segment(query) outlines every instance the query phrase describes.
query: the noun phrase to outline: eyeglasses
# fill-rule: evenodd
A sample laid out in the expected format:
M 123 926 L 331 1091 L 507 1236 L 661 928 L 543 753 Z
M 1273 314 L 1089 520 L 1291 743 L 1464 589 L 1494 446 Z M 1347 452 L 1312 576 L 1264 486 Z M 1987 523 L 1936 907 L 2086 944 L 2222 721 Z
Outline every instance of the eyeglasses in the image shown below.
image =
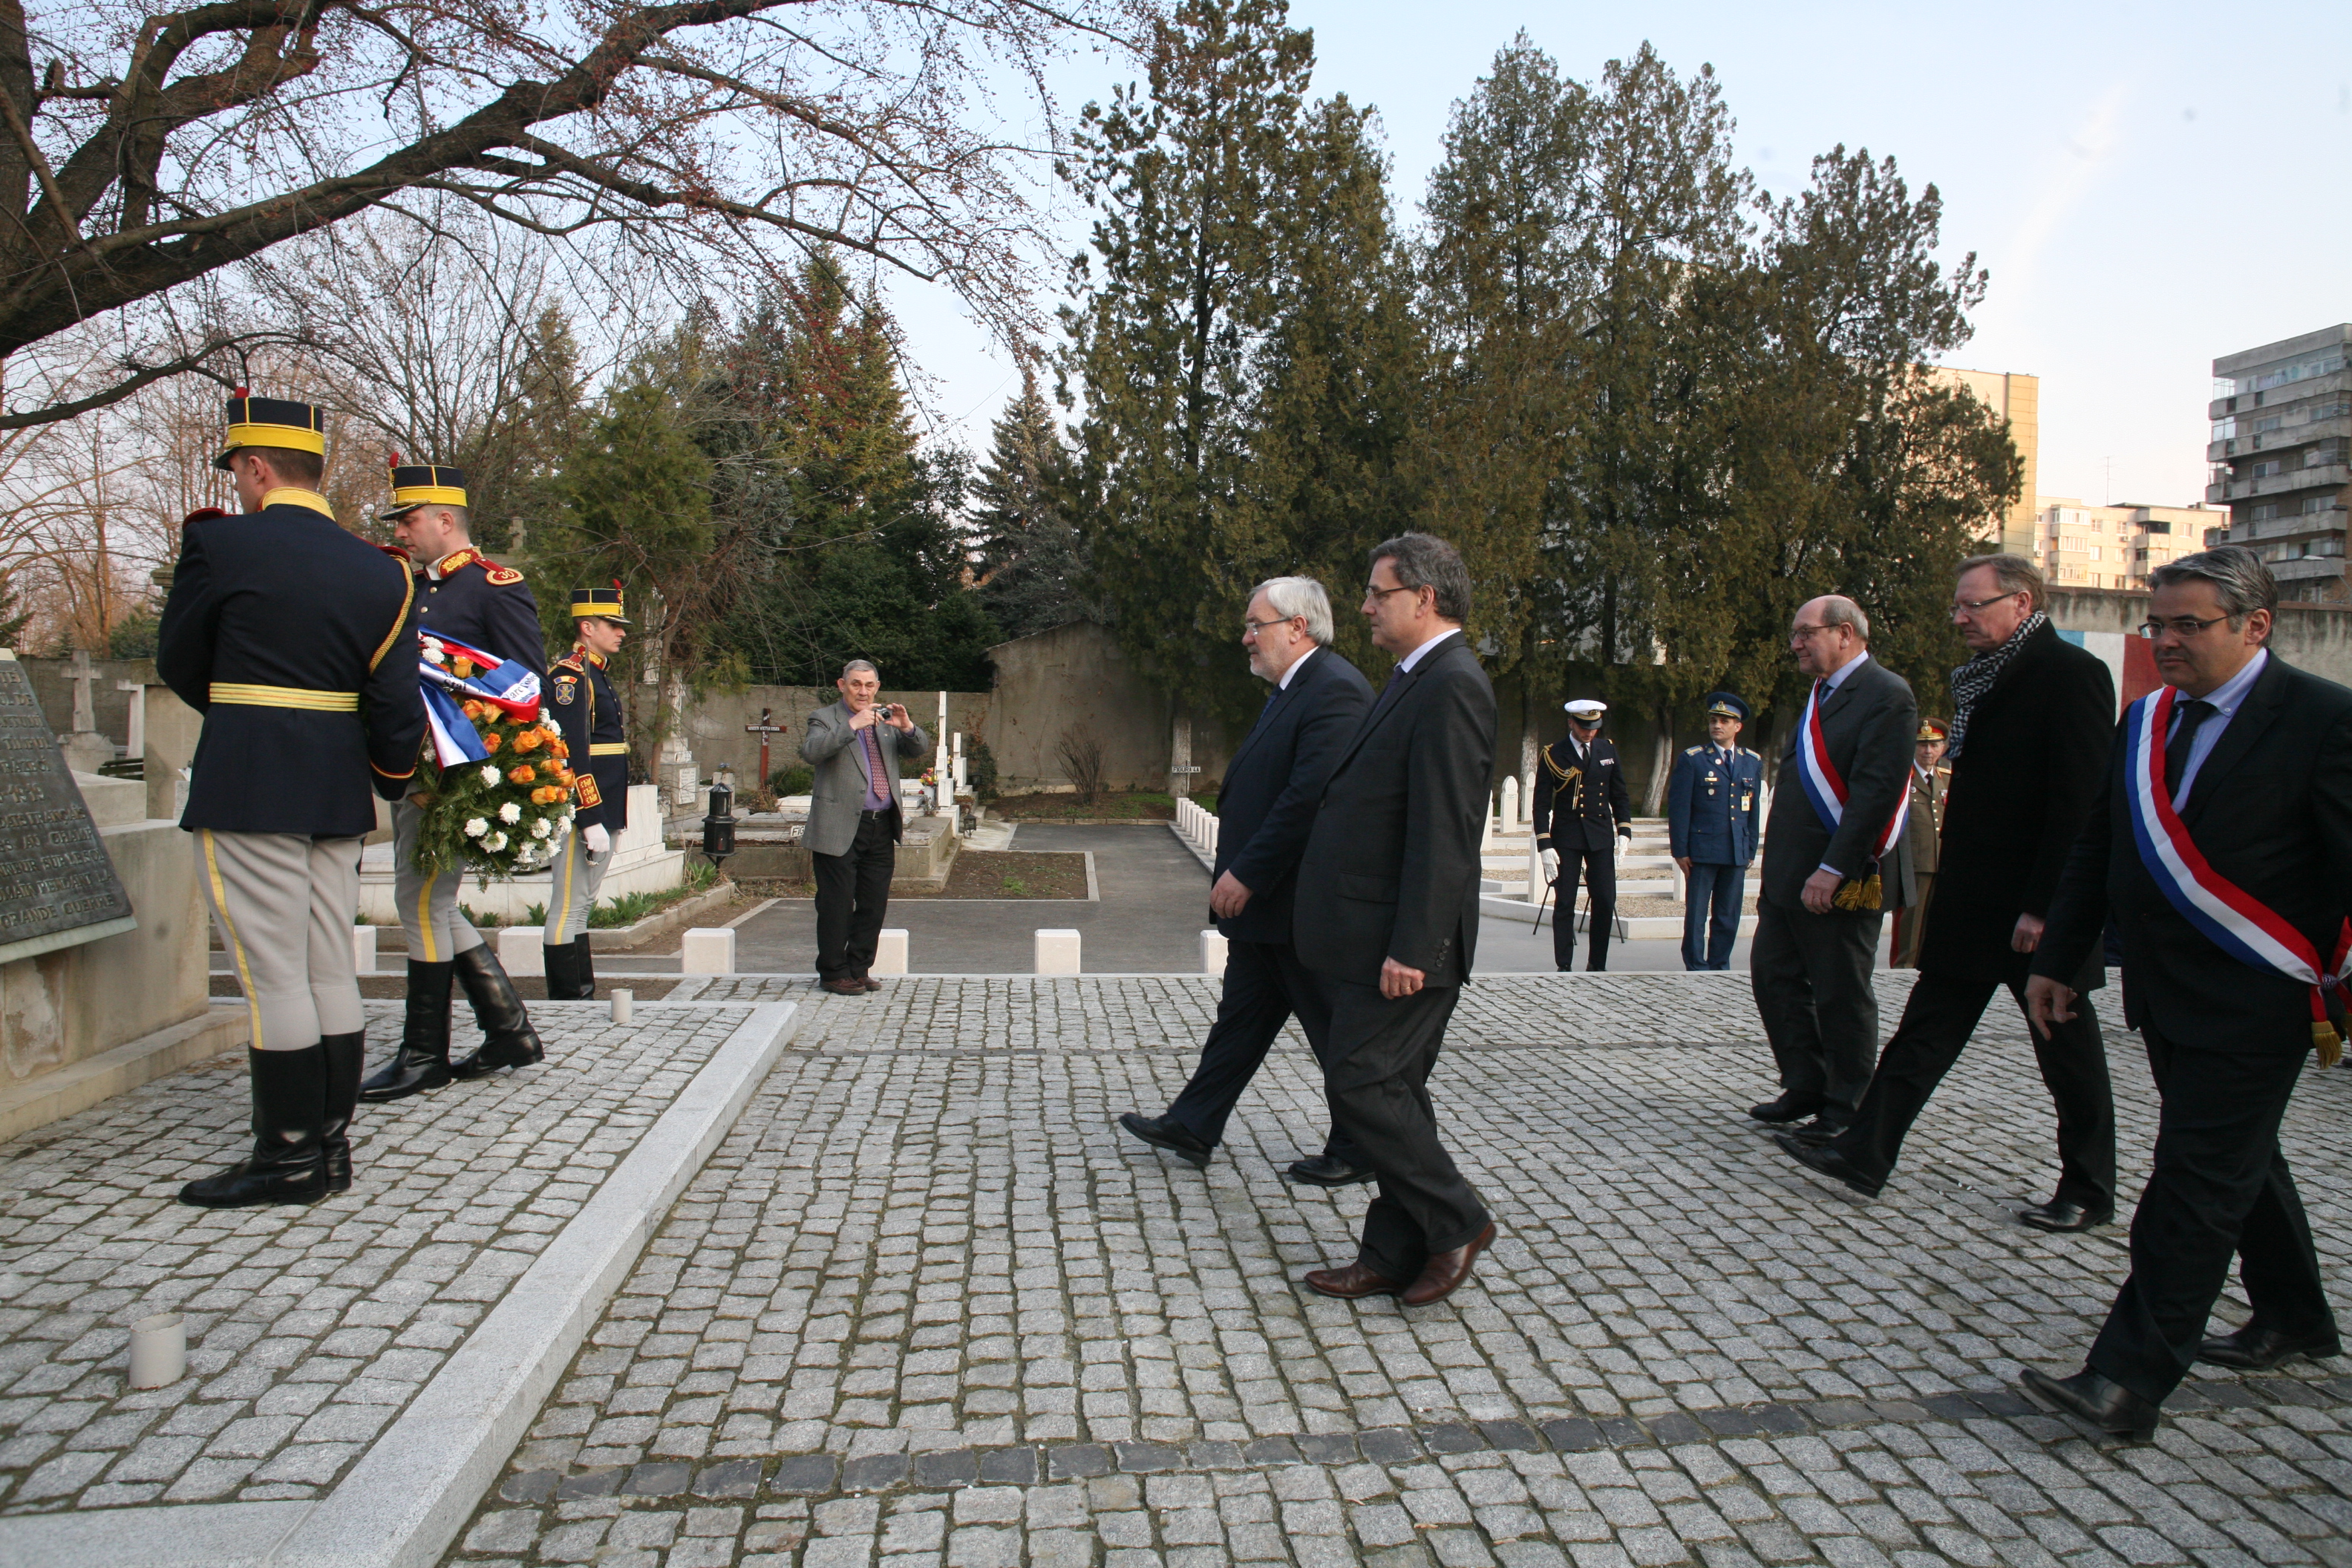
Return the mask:
M 1973 614 L 1990 605 L 2026 591 L 2019 590 L 1996 595 L 1978 600 L 1955 599 L 1951 606 L 1953 614 Z
M 1810 626 L 1799 625 L 1792 627 L 1791 632 L 1792 638 L 1810 636 L 1821 632 L 1832 629 L 1828 623 Z
M 2230 618 L 2225 615 L 2201 620 L 2192 616 L 2175 617 L 2169 620 L 2152 619 L 2141 624 L 2137 629 L 2143 639 L 2154 639 L 2168 630 L 2178 637 L 2184 638 L 2195 637 L 2207 628 Z
M 1299 617 L 1276 617 L 1263 621 L 1245 618 L 1244 624 L 1245 637 L 1261 631 L 1274 626 L 1285 624 L 1288 621 Z
M 1395 593 L 1418 591 L 1400 585 L 1392 588 L 1382 588 L 1368 586 L 1365 596 L 1370 599 L 1384 600 L 1387 596 Z

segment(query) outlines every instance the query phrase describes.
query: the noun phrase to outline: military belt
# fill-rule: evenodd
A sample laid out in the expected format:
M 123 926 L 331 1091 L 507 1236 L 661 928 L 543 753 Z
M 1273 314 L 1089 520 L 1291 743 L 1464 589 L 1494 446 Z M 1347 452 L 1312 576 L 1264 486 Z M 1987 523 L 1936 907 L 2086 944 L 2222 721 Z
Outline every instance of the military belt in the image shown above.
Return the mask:
M 209 689 L 210 702 L 216 704 L 247 705 L 331 712 L 357 712 L 359 697 L 357 692 L 316 689 L 258 684 L 214 682 Z
M 589 754 L 593 756 L 626 755 L 629 749 L 627 742 L 594 742 L 589 746 Z

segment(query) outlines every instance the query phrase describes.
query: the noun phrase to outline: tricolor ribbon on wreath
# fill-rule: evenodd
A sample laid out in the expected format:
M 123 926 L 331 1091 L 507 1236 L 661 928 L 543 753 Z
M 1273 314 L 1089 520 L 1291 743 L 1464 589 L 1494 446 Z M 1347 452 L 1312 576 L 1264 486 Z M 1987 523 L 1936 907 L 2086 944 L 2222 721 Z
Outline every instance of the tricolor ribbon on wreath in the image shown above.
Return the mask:
M 1831 761 L 1820 711 L 1825 682 L 1815 681 L 1801 721 L 1799 755 L 1801 783 L 1819 819 L 1833 837 L 1842 822 L 1850 789 Z M 1906 782 L 1892 819 L 1871 849 L 1871 867 L 1865 875 L 1845 878 L 1834 897 L 1834 906 L 1845 910 L 1876 910 L 1882 906 L 1883 889 L 1878 865 L 1901 838 L 1907 818 L 1910 792 Z
M 420 681 L 436 761 L 443 767 L 483 760 L 488 755 L 475 723 L 466 716 L 461 704 L 468 700 L 493 704 L 517 721 L 528 723 L 537 719 L 540 709 L 540 678 L 520 661 L 506 660 L 447 638 L 420 633 Z
M 2151 879 L 2182 916 L 2226 952 L 2253 968 L 2272 971 L 2309 987 L 2313 1040 L 2323 1068 L 2340 1061 L 2347 1030 L 2344 986 L 2352 968 L 2352 921 L 2346 921 L 2336 939 L 2331 964 L 2324 968 L 2317 950 L 2303 932 L 2210 866 L 2180 819 L 2165 785 L 2165 745 L 2178 689 L 2163 685 L 2126 709 L 2126 767 L 2130 816 L 2139 856 Z

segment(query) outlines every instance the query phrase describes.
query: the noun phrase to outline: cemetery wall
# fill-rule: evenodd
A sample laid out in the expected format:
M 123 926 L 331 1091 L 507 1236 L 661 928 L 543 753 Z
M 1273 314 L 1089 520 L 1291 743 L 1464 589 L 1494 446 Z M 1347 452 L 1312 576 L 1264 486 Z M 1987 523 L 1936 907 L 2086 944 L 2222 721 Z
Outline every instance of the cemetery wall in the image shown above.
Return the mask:
M 1107 782 L 1114 788 L 1168 789 L 1174 716 L 1173 701 L 1129 661 L 1108 629 L 1087 622 L 1073 622 L 997 646 L 990 650 L 997 675 L 986 734 L 999 767 L 999 788 L 1005 792 L 1066 786 L 1068 773 L 1058 754 L 1063 735 L 1073 728 L 1089 730 L 1104 748 Z M 1191 729 L 1195 789 L 1210 789 L 1222 776 L 1233 745 L 1220 725 L 1196 719 Z
M 745 731 L 765 708 L 781 731 L 770 737 L 771 773 L 800 764 L 798 748 L 811 713 L 839 700 L 835 687 L 816 688 L 754 685 L 735 693 L 711 692 L 691 701 L 685 719 L 686 736 L 702 776 L 709 779 L 720 766 L 733 768 L 740 786 L 750 783 L 757 773 L 760 736 Z M 991 693 L 949 693 L 950 731 L 984 734 L 992 705 Z M 880 700 L 904 704 L 914 721 L 929 732 L 938 725 L 939 691 L 883 690 Z M 934 736 L 935 743 L 944 752 L 945 738 Z

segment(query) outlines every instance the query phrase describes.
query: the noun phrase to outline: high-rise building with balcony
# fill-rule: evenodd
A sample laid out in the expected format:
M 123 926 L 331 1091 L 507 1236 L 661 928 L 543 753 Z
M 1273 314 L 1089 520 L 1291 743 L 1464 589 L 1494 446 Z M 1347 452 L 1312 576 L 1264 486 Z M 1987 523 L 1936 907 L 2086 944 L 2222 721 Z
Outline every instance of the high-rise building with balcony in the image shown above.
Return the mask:
M 2201 507 L 2174 508 L 2132 503 L 2092 507 L 2071 498 L 2042 497 L 2031 555 L 2052 587 L 2146 591 L 2151 568 L 2205 547 L 2209 530 L 2218 534 L 2228 514 Z
M 2352 322 L 2215 359 L 2208 503 L 2230 508 L 2226 542 L 2257 550 L 2279 579 L 2284 597 L 2305 601 L 2342 602 L 2352 596 L 2346 581 L 2348 506 L 2352 506 Z

